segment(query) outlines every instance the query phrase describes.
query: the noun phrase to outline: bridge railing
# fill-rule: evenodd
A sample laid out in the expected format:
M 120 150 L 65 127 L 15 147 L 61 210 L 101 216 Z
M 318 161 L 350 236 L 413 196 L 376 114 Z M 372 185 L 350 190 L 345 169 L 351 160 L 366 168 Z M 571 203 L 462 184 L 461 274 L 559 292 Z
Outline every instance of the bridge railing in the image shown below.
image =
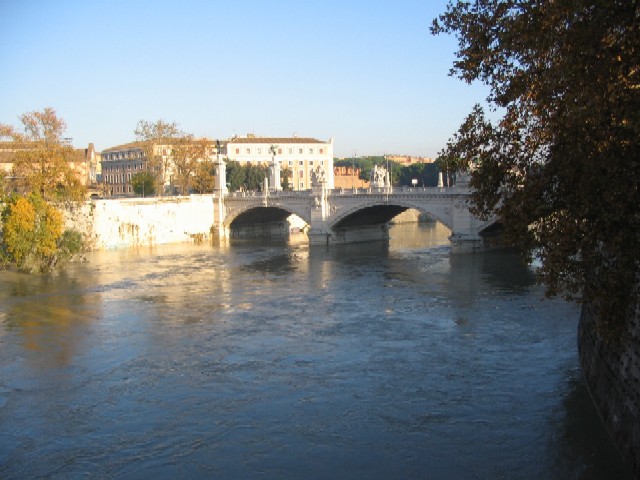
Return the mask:
M 441 187 L 402 187 L 380 187 L 358 188 L 347 188 L 335 189 L 331 191 L 331 194 L 336 195 L 370 194 L 406 194 L 429 193 L 435 193 L 447 191 L 447 188 Z
M 295 191 L 271 190 L 267 193 L 269 197 L 309 197 L 311 193 L 311 190 Z M 264 198 L 266 196 L 264 191 L 244 191 L 240 192 L 229 192 L 226 197 L 237 198 Z
M 339 188 L 326 191 L 328 194 L 337 196 L 342 195 L 356 195 L 379 194 L 414 194 L 427 193 L 431 194 L 438 193 L 443 193 L 447 191 L 451 191 L 451 187 L 410 187 L 402 186 L 400 187 L 380 187 L 358 188 Z M 274 197 L 297 197 L 299 198 L 312 196 L 313 190 L 290 191 L 278 190 L 270 190 L 266 196 L 264 191 L 252 191 L 230 192 L 225 196 L 232 198 L 264 198 L 265 196 Z

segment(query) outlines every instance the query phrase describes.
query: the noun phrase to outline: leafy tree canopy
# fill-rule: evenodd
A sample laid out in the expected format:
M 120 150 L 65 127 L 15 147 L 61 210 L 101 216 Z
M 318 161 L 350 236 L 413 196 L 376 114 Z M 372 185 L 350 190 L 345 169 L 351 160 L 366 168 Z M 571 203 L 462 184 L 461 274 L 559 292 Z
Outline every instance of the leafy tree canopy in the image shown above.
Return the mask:
M 372 172 L 375 166 L 381 166 L 385 168 L 389 167 L 392 185 L 411 185 L 411 182 L 405 183 L 405 177 L 408 175 L 405 170 L 405 167 L 393 161 L 387 161 L 385 156 L 366 156 L 362 157 L 357 157 L 346 159 L 334 159 L 334 166 L 353 167 L 360 170 L 359 179 L 366 181 L 370 181 Z
M 193 176 L 191 183 L 191 187 L 194 192 L 200 194 L 211 193 L 215 187 L 215 178 L 216 166 L 213 160 L 205 159 L 196 164 Z
M 28 196 L 13 195 L 9 198 L 2 211 L 2 236 L 0 240 L 0 265 L 15 264 L 20 271 L 32 273 L 49 271 L 61 260 L 65 260 L 81 251 L 83 246 L 81 234 L 71 230 L 64 231 L 64 224 L 61 212 L 45 200 L 37 193 L 33 193 Z
M 640 17 L 640 3 L 626 0 L 578 0 L 558 2 L 531 0 L 481 0 L 449 2 L 446 12 L 433 21 L 432 34 L 456 33 L 459 49 L 451 72 L 467 82 L 480 81 L 490 86 L 489 104 L 500 119 L 491 123 L 481 108 L 476 106 L 443 151 L 440 159 L 455 169 L 472 169 L 473 202 L 478 215 L 495 214 L 503 219 L 511 239 L 531 255 L 537 255 L 543 263 L 540 272 L 549 294 L 563 293 L 572 298 L 587 298 L 601 307 L 600 325 L 612 330 L 621 329 L 634 307 L 640 252 Z
M 144 152 L 148 162 L 148 167 L 149 171 L 153 172 L 155 177 L 155 191 L 162 195 L 164 192 L 164 186 L 168 181 L 168 175 L 171 169 L 173 160 L 171 153 L 171 145 L 178 142 L 188 135 L 181 131 L 175 122 L 170 122 L 160 119 L 155 122 L 151 122 L 143 120 L 139 121 L 134 132 L 136 139 L 144 145 Z
M 264 180 L 268 174 L 268 168 L 264 166 L 254 165 L 249 163 L 245 164 L 241 164 L 236 161 L 226 161 L 226 176 L 230 191 L 236 191 L 240 190 L 251 191 L 262 191 L 264 184 Z
M 155 195 L 156 190 L 156 177 L 152 173 L 147 171 L 143 171 L 132 175 L 130 182 L 133 188 L 135 194 L 145 197 Z
M 46 108 L 42 111 L 36 111 L 23 114 L 20 118 L 22 130 L 9 125 L 0 125 L 0 138 L 11 141 L 11 147 L 6 149 L 13 165 L 12 170 L 13 188 L 20 193 L 27 194 L 33 191 L 37 192 L 44 198 L 50 200 L 81 200 L 87 192 L 74 166 L 75 152 L 65 137 L 66 125 L 53 108 Z

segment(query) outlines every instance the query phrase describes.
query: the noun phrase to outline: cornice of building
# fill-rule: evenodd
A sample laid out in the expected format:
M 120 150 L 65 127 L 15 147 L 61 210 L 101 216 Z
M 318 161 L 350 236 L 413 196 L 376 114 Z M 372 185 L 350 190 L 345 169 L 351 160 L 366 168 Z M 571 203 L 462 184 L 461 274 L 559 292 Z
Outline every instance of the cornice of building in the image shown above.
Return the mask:
M 230 144 L 303 144 L 322 144 L 331 143 L 308 137 L 265 137 L 249 136 L 247 137 L 234 137 L 227 142 Z

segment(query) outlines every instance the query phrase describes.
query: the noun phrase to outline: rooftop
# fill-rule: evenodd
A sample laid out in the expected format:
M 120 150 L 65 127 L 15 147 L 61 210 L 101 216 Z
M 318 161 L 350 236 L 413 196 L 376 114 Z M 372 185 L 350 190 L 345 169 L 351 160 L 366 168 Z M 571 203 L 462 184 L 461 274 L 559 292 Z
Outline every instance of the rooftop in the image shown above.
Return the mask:
M 268 137 L 249 136 L 245 137 L 235 137 L 230 139 L 228 143 L 257 144 L 306 144 L 313 143 L 317 144 L 326 142 L 314 138 L 304 137 Z

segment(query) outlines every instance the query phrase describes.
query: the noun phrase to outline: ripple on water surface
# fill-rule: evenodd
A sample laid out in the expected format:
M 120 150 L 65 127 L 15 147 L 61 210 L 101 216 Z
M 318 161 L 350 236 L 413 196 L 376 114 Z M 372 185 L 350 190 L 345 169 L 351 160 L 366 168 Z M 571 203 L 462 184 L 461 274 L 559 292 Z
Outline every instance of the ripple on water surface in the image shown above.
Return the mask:
M 97 252 L 87 264 L 71 266 L 63 276 L 34 279 L 0 271 L 0 478 L 52 477 L 201 478 L 624 478 L 625 474 L 591 407 L 577 367 L 576 336 L 577 308 L 559 301 L 544 301 L 530 270 L 508 254 L 450 257 L 444 236 L 429 227 L 402 226 L 390 243 L 311 248 L 306 245 L 240 243 L 220 248 L 187 246 L 158 248 L 148 252 Z

